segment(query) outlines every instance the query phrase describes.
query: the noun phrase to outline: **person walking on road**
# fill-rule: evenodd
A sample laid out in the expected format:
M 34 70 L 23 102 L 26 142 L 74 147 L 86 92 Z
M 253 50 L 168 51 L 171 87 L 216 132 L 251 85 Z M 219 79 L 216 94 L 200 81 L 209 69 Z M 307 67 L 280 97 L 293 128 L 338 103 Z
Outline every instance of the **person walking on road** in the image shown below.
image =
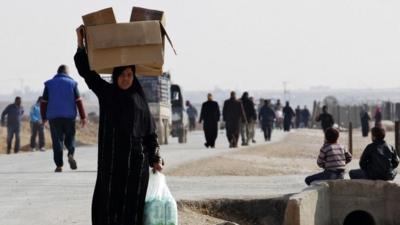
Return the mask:
M 3 111 L 1 115 L 1 125 L 4 126 L 6 125 L 5 120 L 7 117 L 7 154 L 11 154 L 11 147 L 13 138 L 15 135 L 14 153 L 18 153 L 20 149 L 20 134 L 22 118 L 24 111 L 23 107 L 21 105 L 21 97 L 17 96 L 15 99 L 14 103 L 7 106 Z
M 362 136 L 364 137 L 368 137 L 368 134 L 370 129 L 370 125 L 369 125 L 371 118 L 368 113 L 366 107 L 365 110 L 364 108 L 360 114 L 361 125 L 362 131 Z
M 325 104 L 322 109 L 322 113 L 321 114 L 317 116 L 316 121 L 321 123 L 321 127 L 324 132 L 329 128 L 333 127 L 334 123 L 334 120 L 332 115 L 327 112 L 328 108 Z
M 311 116 L 310 112 L 307 107 L 306 104 L 301 112 L 302 116 L 302 121 L 303 125 L 301 125 L 305 128 L 309 128 L 309 121 Z
M 236 99 L 236 94 L 233 90 L 230 95 L 230 98 L 224 102 L 223 109 L 223 119 L 225 123 L 226 130 L 226 134 L 229 142 L 229 147 L 231 148 L 235 148 L 237 147 L 240 129 L 240 123 L 243 122 L 247 122 L 246 119 L 242 103 Z
M 296 129 L 300 128 L 300 126 L 302 119 L 302 115 L 301 111 L 303 110 L 301 110 L 299 105 L 298 105 L 295 110 L 295 125 Z
M 286 104 L 284 108 L 283 107 L 284 122 L 283 120 L 284 130 L 285 132 L 289 132 L 291 128 L 292 122 L 292 120 L 295 115 L 295 114 L 288 101 L 286 101 Z
M 191 101 L 186 101 L 186 105 L 187 107 L 186 111 L 189 119 L 189 130 L 191 131 L 195 130 L 196 126 L 196 121 L 198 114 L 197 110 L 196 109 L 190 102 Z
M 33 104 L 30 110 L 30 120 L 31 134 L 30 145 L 31 151 L 35 151 L 36 148 L 41 151 L 45 151 L 44 146 L 45 146 L 44 125 L 41 118 L 40 107 L 40 102 L 42 101 L 42 97 L 40 96 L 34 105 Z M 36 136 L 39 140 L 37 145 L 36 141 Z
M 254 123 L 257 119 L 257 117 L 254 104 L 249 98 L 249 96 L 248 92 L 244 92 L 240 100 L 242 104 L 243 107 L 246 120 L 242 120 L 240 126 L 240 130 L 242 142 L 241 144 L 244 146 L 249 144 L 250 141 L 252 141 L 251 133 L 251 129 L 250 125 Z
M 260 120 L 262 131 L 263 129 L 264 137 L 265 141 L 270 141 L 271 139 L 273 124 L 276 117 L 274 110 L 271 108 L 269 100 L 265 100 L 264 104 L 260 110 L 259 115 L 259 122 Z
M 382 127 L 382 111 L 380 107 L 378 106 L 377 105 L 374 116 L 375 122 L 375 127 Z
M 100 114 L 99 129 L 97 179 L 92 202 L 92 225 L 139 225 L 143 224 L 144 207 L 150 172 L 149 166 L 153 168 L 153 172 L 162 170 L 163 161 L 160 156 L 155 123 L 153 119 L 142 88 L 135 74 L 136 69 L 135 65 L 115 67 L 112 73 L 112 83 L 103 80 L 97 72 L 90 70 L 88 59 L 84 44 L 85 28 L 81 26 L 77 29 L 78 49 L 74 57 L 76 67 L 80 75 L 99 100 Z
M 56 167 L 55 172 L 62 172 L 63 162 L 63 146 L 65 145 L 68 151 L 68 162 L 72 170 L 77 169 L 77 164 L 74 158 L 75 148 L 75 125 L 77 113 L 77 107 L 80 115 L 80 122 L 83 128 L 85 126 L 87 121 L 85 112 L 78 88 L 78 83 L 71 78 L 68 74 L 68 69 L 66 65 L 60 65 L 57 70 L 57 74 L 51 79 L 45 82 L 45 86 L 42 97 L 41 108 L 41 114 L 43 122 L 49 121 L 53 148 L 54 160 Z
M 218 123 L 220 119 L 220 111 L 218 103 L 214 101 L 211 93 L 210 92 L 207 96 L 207 101 L 202 104 L 200 116 L 199 121 L 199 123 L 203 123 L 203 128 L 206 141 L 204 145 L 205 145 L 206 148 L 211 147 L 211 148 L 215 148 L 215 143 L 218 133 Z
M 250 131 L 249 130 L 250 135 L 250 139 L 248 139 L 252 141 L 252 143 L 256 143 L 255 137 L 256 127 L 257 122 L 256 119 L 250 122 L 252 123 L 249 123 L 249 127 Z M 253 105 L 255 109 L 254 99 L 253 97 L 249 97 L 250 101 L 254 104 Z M 257 111 L 256 109 L 253 110 Z M 257 119 L 257 114 L 256 117 Z

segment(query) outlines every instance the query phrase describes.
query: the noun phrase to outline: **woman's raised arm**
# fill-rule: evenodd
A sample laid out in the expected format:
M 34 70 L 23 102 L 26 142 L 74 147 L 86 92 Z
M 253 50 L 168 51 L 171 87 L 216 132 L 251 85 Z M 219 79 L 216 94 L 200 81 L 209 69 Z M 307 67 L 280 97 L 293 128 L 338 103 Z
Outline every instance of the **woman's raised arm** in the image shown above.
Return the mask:
M 84 45 L 84 37 L 85 33 L 84 26 L 82 25 L 76 29 L 77 34 L 78 48 L 76 53 L 74 57 L 75 64 L 77 69 L 80 76 L 84 78 L 89 88 L 99 97 L 106 93 L 110 86 L 110 84 L 101 78 L 97 72 L 90 70 L 88 58 Z

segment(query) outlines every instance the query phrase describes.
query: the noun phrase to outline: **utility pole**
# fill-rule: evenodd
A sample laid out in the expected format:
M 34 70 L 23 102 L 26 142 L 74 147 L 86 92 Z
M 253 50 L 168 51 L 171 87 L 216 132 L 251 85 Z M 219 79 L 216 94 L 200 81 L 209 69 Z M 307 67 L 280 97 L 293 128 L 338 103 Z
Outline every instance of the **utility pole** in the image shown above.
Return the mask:
M 283 92 L 284 102 L 288 101 L 290 100 L 286 97 L 289 95 L 289 91 L 287 90 L 287 86 L 288 82 L 286 81 L 284 81 L 283 84 Z

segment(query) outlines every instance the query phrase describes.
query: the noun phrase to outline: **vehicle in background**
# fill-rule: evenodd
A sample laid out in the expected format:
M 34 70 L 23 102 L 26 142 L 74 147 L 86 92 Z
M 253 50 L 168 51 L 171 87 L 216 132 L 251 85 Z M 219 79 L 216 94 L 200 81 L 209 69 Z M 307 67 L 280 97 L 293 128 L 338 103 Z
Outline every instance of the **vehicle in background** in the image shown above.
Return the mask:
M 188 117 L 185 109 L 183 96 L 182 93 L 180 86 L 176 84 L 172 84 L 171 87 L 170 91 L 171 95 L 172 117 L 172 121 L 171 132 L 172 137 L 178 137 L 178 142 L 181 143 L 186 143 L 187 141 L 187 136 L 189 128 L 189 126 Z
M 163 76 L 137 76 L 138 79 L 142 86 L 146 96 L 149 105 L 150 111 L 155 121 L 156 125 L 159 144 L 168 144 L 168 139 L 170 132 L 171 117 L 171 113 L 170 88 L 171 88 L 170 75 L 169 73 L 163 73 Z

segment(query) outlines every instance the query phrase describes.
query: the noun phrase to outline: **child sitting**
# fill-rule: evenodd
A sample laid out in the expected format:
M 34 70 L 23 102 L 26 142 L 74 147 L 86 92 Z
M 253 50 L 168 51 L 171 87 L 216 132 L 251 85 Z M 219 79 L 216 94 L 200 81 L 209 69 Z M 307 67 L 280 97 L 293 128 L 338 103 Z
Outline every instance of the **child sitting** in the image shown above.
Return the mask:
M 339 135 L 339 130 L 332 128 L 328 128 L 325 132 L 325 142 L 320 151 L 317 161 L 318 166 L 324 169 L 324 171 L 310 176 L 306 177 L 305 182 L 309 186 L 313 181 L 322 180 L 326 180 L 343 179 L 345 171 L 345 165 L 351 161 L 352 157 L 350 153 L 346 151 L 346 149 L 341 145 L 337 143 Z

